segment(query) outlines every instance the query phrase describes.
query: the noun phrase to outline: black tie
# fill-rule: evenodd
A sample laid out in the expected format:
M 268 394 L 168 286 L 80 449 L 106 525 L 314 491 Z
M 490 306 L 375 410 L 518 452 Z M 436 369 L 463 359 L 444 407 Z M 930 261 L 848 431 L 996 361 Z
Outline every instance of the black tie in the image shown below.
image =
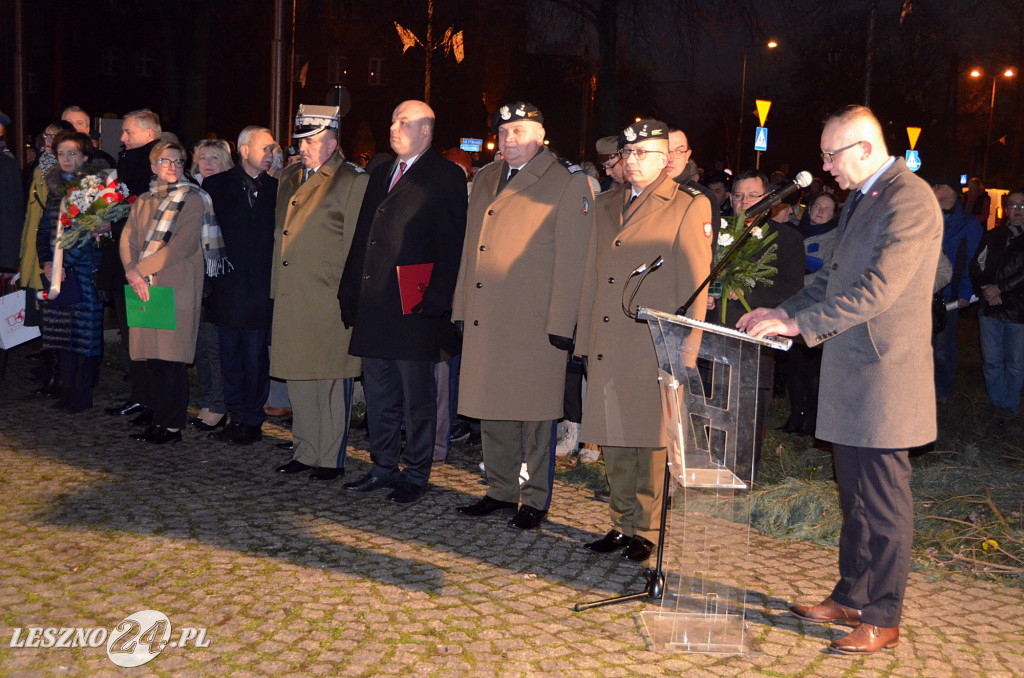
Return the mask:
M 864 194 L 858 189 L 853 196 L 847 216 L 846 223 L 848 224 L 852 217 L 852 216 Z
M 519 169 L 511 169 L 508 177 L 508 181 L 512 181 L 511 180 L 519 171 Z
M 631 205 L 635 202 L 638 197 L 638 194 L 633 194 L 630 199 L 628 204 Z

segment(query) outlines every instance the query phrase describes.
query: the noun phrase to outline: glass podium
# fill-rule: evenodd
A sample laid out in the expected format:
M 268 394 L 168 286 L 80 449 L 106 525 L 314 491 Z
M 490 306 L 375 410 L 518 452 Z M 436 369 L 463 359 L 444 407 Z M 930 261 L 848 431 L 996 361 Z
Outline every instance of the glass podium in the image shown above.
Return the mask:
M 776 337 L 756 339 L 735 330 L 641 307 L 637 316 L 649 324 L 659 365 L 659 381 L 668 446 L 669 500 L 661 567 L 665 577 L 660 607 L 640 614 L 652 649 L 709 653 L 749 653 L 750 644 L 745 622 L 746 584 L 748 568 L 750 519 L 750 490 L 754 473 L 759 374 L 762 360 L 770 360 L 767 349 L 789 350 L 792 340 Z

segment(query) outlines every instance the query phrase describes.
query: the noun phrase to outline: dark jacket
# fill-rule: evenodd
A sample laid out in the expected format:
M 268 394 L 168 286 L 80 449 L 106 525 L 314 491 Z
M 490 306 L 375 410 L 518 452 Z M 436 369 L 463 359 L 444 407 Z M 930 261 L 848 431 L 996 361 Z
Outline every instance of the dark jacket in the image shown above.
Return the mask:
M 942 291 L 945 301 L 952 301 L 958 298 L 970 300 L 973 290 L 968 270 L 968 264 L 973 260 L 982 236 L 983 230 L 978 221 L 965 210 L 958 199 L 950 212 L 944 212 L 943 252 L 953 265 L 953 279 Z
M 970 273 L 973 283 L 979 288 L 984 285 L 996 284 L 999 288 L 1002 305 L 990 306 L 982 300 L 981 314 L 1010 323 L 1024 323 L 1024 232 L 1017 228 L 1015 234 L 1010 226 L 1000 226 L 985 233 L 977 249 L 977 253 L 970 263 Z
M 451 305 L 460 265 L 466 222 L 467 199 L 464 172 L 429 147 L 388 192 L 395 163 L 381 165 L 372 172 L 360 212 L 352 246 L 343 272 L 338 295 L 345 324 L 354 327 L 349 352 L 353 355 L 388 359 L 439 360 L 443 343 L 447 355 L 458 349 L 451 345 Z M 424 293 L 422 312 L 404 315 L 396 267 L 422 263 L 433 263 L 430 281 Z
M 153 174 L 149 154 L 159 140 L 154 140 L 143 146 L 133 149 L 127 149 L 120 152 L 117 165 L 118 179 L 128 187 L 130 195 L 138 197 L 149 191 L 150 184 Z M 107 290 L 116 295 L 123 295 L 122 286 L 126 283 L 124 270 L 117 247 L 127 219 L 111 223 L 111 234 L 114 247 L 104 247 L 99 271 L 96 282 L 98 288 Z
M 21 174 L 17 160 L 5 153 L 0 153 L 0 272 L 17 272 L 19 261 L 21 232 L 25 213 L 25 194 L 22 189 Z
M 222 231 L 227 257 L 234 269 L 206 281 L 210 295 L 206 302 L 206 319 L 219 326 L 252 329 L 269 330 L 272 317 L 272 301 L 270 297 L 270 278 L 273 261 L 275 216 L 278 181 L 264 172 L 252 180 L 240 165 L 206 178 L 202 187 L 211 197 L 217 221 Z M 255 187 L 256 197 L 250 208 L 247 186 L 251 183 Z

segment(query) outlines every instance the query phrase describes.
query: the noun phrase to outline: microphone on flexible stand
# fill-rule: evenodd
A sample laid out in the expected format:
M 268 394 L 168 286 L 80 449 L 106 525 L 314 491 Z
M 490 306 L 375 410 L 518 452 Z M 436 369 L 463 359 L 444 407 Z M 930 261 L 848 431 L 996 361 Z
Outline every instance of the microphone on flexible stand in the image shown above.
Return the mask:
M 649 264 L 642 264 L 632 271 L 628 277 L 624 285 L 622 294 L 621 305 L 623 313 L 632 319 L 637 320 L 637 314 L 632 311 L 633 301 L 641 286 L 648 275 L 662 266 L 664 262 L 663 257 L 659 256 Z M 629 286 L 629 281 L 637 275 L 641 276 L 638 282 L 627 302 L 625 296 Z
M 743 245 L 750 236 L 753 229 L 763 224 L 768 218 L 767 212 L 792 193 L 809 185 L 813 178 L 809 172 L 803 171 L 796 175 L 794 180 L 777 188 L 766 195 L 749 209 L 744 212 L 744 216 L 749 221 L 744 231 L 722 258 L 717 265 L 713 267 L 709 275 L 695 290 L 689 299 L 676 311 L 676 315 L 684 315 L 705 287 L 717 278 L 721 271 L 726 267 L 733 256 Z
M 806 171 L 801 171 L 792 181 L 782 185 L 767 194 L 744 213 L 747 219 L 754 218 L 778 205 L 786 197 L 796 191 L 808 187 L 813 179 L 812 175 Z

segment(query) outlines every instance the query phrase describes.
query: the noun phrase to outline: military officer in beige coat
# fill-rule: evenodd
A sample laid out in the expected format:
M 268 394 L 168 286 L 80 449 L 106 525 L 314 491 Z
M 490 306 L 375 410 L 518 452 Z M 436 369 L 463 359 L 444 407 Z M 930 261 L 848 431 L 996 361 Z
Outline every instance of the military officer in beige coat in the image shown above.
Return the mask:
M 354 378 L 360 374 L 361 360 L 347 353 L 351 331 L 343 327 L 336 295 L 369 176 L 355 165 L 345 162 L 338 145 L 339 112 L 337 107 L 300 106 L 292 136 L 298 140 L 302 162 L 287 167 L 280 176 L 277 204 L 274 260 L 271 281 L 271 295 L 274 299 L 271 344 L 271 375 L 286 380 L 293 411 L 294 458 L 276 469 L 287 474 L 311 470 L 310 479 L 329 480 L 344 475 L 345 452 Z
M 468 209 L 466 237 L 454 301 L 453 320 L 465 323 L 458 412 L 481 420 L 483 454 L 489 481 L 488 493 L 478 502 L 457 509 L 467 516 L 481 516 L 522 505 L 510 524 L 521 529 L 536 529 L 544 519 L 550 503 L 554 466 L 553 421 L 562 416 L 565 368 L 577 317 L 586 248 L 593 225 L 592 192 L 585 173 L 569 173 L 545 147 L 542 113 L 529 103 L 519 102 L 498 108 L 491 123 L 504 159 L 478 171 Z M 530 478 L 520 488 L 519 477 L 524 449 Z
M 672 181 L 665 172 L 669 148 L 667 124 L 650 118 L 629 125 L 618 138 L 627 184 L 597 196 L 596 227 L 589 248 L 578 327 L 576 353 L 588 356 L 588 387 L 580 440 L 602 445 L 610 489 L 609 505 L 613 528 L 601 539 L 585 545 L 595 552 L 610 553 L 624 548 L 623 556 L 638 562 L 648 559 L 658 539 L 666 459 L 666 443 L 658 381 L 658 364 L 647 325 L 622 312 L 623 285 L 627 285 L 632 271 L 661 257 L 665 263 L 643 281 L 633 305 L 673 311 L 684 303 L 710 271 L 711 203 L 703 193 Z M 689 316 L 703 321 L 706 304 L 702 296 L 690 308 Z

